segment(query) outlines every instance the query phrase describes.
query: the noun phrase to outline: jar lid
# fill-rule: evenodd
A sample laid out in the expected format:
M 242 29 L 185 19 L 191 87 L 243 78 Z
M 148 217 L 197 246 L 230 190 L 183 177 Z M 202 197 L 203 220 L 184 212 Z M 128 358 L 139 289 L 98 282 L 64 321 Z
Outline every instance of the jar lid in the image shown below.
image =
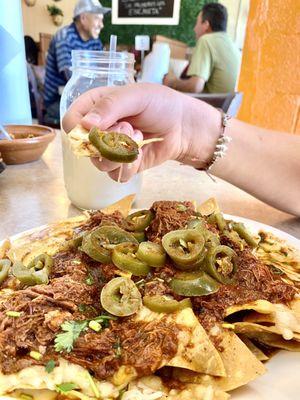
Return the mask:
M 120 52 L 98 51 L 76 50 L 72 50 L 72 70 L 79 68 L 84 69 L 103 71 L 108 71 L 112 73 L 117 72 L 121 70 L 133 70 L 135 61 L 134 54 L 126 52 Z

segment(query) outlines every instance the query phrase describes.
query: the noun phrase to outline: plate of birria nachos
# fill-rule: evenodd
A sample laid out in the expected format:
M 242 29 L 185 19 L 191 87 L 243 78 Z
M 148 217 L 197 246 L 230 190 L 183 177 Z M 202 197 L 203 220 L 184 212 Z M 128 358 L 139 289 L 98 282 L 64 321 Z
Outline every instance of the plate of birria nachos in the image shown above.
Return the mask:
M 278 230 L 256 222 L 223 214 L 213 198 L 198 206 L 192 201 L 157 201 L 148 209 L 131 211 L 132 195 L 103 210 L 87 212 L 81 216 L 40 227 L 3 240 L 0 244 L 0 399 L 26 399 L 56 400 L 71 399 L 170 400 L 276 399 L 296 399 L 299 393 L 300 341 L 300 244 L 298 240 Z

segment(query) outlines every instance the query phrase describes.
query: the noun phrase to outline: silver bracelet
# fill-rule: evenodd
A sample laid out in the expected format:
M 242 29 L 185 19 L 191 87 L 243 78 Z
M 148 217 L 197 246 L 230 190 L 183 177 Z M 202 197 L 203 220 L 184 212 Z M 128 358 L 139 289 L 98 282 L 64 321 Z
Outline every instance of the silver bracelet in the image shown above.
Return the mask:
M 228 122 L 230 118 L 231 117 L 222 111 L 221 112 L 221 130 L 220 135 L 216 143 L 215 151 L 214 152 L 211 158 L 206 164 L 205 166 L 201 168 L 196 168 L 199 170 L 206 171 L 210 177 L 208 172 L 219 158 L 223 158 L 225 155 L 228 149 L 228 143 L 233 139 L 225 134 L 225 130 L 228 125 Z

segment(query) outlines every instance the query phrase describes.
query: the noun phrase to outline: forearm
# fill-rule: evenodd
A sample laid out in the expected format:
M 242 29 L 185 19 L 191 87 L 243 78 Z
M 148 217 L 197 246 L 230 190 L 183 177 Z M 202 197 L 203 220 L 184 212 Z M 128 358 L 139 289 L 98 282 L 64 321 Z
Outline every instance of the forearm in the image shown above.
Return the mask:
M 204 80 L 195 76 L 194 76 L 187 79 L 174 79 L 171 86 L 172 88 L 182 92 L 195 93 L 201 93 L 203 90 L 205 84 Z
M 252 126 L 237 120 L 233 119 L 226 130 L 226 134 L 232 137 L 232 141 L 229 145 L 227 155 L 222 159 L 218 160 L 211 170 L 211 173 L 221 178 L 250 193 L 265 202 L 277 208 L 295 215 L 300 216 L 300 137 L 278 132 L 270 131 Z

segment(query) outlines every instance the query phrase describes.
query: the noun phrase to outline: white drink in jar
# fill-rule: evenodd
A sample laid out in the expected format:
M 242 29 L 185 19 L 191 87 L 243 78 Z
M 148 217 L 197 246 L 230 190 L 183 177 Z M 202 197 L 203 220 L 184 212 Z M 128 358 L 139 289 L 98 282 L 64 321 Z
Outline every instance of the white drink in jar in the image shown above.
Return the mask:
M 112 180 L 106 173 L 102 172 L 96 168 L 88 157 L 78 157 L 73 154 L 67 135 L 64 131 L 63 124 L 61 124 L 63 155 L 64 179 L 67 192 L 69 198 L 74 205 L 82 209 L 93 210 L 100 209 L 130 194 L 138 194 L 141 187 L 142 174 L 134 176 L 128 183 L 119 183 Z M 78 51 L 72 51 L 72 76 L 65 87 L 62 95 L 60 109 L 61 120 L 72 103 L 82 94 L 92 88 L 110 85 L 124 85 L 134 82 L 134 71 L 133 67 L 134 63 L 134 56 L 129 53 L 89 51 Z
M 77 157 L 73 153 L 66 133 L 62 131 L 63 160 L 64 168 L 64 180 L 69 199 L 74 205 L 81 209 L 92 210 L 100 209 L 109 205 L 130 194 L 134 194 L 139 193 L 141 186 L 141 175 L 136 175 L 127 183 L 119 183 L 114 181 L 105 173 L 97 169 L 88 157 Z

